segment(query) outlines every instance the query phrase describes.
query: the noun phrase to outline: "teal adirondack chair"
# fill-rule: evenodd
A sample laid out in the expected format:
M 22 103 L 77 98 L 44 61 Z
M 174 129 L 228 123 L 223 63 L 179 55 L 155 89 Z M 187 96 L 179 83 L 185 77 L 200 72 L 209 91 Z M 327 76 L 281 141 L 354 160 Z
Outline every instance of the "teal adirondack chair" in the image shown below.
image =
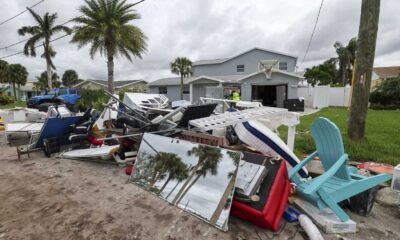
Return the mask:
M 360 175 L 354 173 L 356 168 L 346 166 L 348 160 L 348 156 L 344 151 L 343 141 L 338 127 L 328 119 L 320 117 L 313 121 L 311 128 L 311 132 L 315 142 L 317 150 L 306 158 L 289 172 L 289 177 L 297 186 L 296 188 L 297 194 L 321 210 L 328 207 L 344 222 L 350 218 L 345 212 L 338 204 L 338 203 L 375 186 L 391 179 L 391 176 L 387 174 L 381 174 L 369 177 Z M 320 159 L 325 172 L 322 175 L 310 180 L 300 180 L 296 173 L 306 164 L 317 155 Z

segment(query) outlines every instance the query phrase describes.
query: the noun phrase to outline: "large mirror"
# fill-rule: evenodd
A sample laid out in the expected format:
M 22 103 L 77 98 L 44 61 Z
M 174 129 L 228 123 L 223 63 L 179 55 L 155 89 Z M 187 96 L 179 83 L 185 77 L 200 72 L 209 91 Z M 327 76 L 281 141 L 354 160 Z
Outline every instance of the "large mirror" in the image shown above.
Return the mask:
M 230 211 L 241 153 L 237 152 L 229 151 L 219 148 L 199 144 L 195 144 L 187 141 L 161 136 L 153 134 L 145 133 L 142 140 L 133 171 L 129 179 L 142 188 L 153 193 L 159 197 L 224 231 L 228 229 L 227 225 Z

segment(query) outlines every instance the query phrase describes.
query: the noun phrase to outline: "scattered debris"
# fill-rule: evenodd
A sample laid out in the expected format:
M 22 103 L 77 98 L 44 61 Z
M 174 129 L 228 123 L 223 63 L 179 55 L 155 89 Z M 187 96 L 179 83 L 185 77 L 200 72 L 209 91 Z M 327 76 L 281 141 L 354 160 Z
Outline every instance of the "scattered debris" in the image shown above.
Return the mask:
M 101 114 L 91 107 L 84 114 L 75 114 L 63 105 L 49 105 L 47 114 L 28 109 L 16 109 L 0 113 L 4 119 L 7 139 L 11 139 L 17 132 L 28 142 L 17 147 L 18 156 L 42 148 L 48 157 L 61 151 L 58 158 L 119 164 L 127 167 L 125 171 L 131 181 L 143 189 L 223 231 L 227 231 L 230 214 L 257 226 L 274 231 L 273 236 L 281 234 L 286 228 L 286 222 L 302 226 L 310 239 L 323 239 L 319 231 L 308 217 L 287 204 L 289 194 L 296 194 L 295 204 L 327 233 L 356 233 L 356 224 L 342 209 L 342 202 L 348 202 L 350 209 L 366 217 L 371 210 L 375 199 L 382 205 L 399 206 L 399 195 L 387 187 L 377 192 L 380 184 L 390 179 L 394 169 L 393 190 L 398 191 L 399 167 L 373 163 L 358 164 L 358 168 L 348 166 L 340 134 L 334 124 L 325 119 L 317 119 L 311 130 L 316 141 L 317 151 L 301 162 L 287 145 L 292 145 L 293 138 L 286 144 L 269 128 L 270 118 L 292 127 L 289 134 L 294 138 L 294 128 L 299 122 L 299 115 L 290 116 L 286 109 L 265 107 L 261 103 L 207 98 L 202 98 L 203 105 L 192 105 L 187 101 L 175 101 L 170 108 L 168 98 L 162 94 L 125 93 L 123 101 L 116 96 L 106 92 L 111 97 Z M 173 238 L 172 233 L 179 233 L 182 229 L 177 222 L 186 221 L 187 216 L 178 216 L 164 235 Z M 294 237 L 298 231 L 293 229 L 282 234 Z M 246 239 L 247 233 L 238 232 L 237 238 Z M 212 235 L 210 227 L 202 236 Z M 55 209 L 56 214 L 63 211 L 63 207 Z M 116 201 L 115 197 L 109 196 L 107 201 Z M 369 173 L 390 173 L 370 176 Z M 258 237 L 269 235 L 256 233 Z M 286 221 L 281 223 L 282 216 Z M 173 215 L 164 217 L 171 219 Z
M 338 218 L 337 216 L 331 209 L 327 208 L 320 210 L 311 204 L 304 200 L 298 198 L 294 201 L 297 206 L 313 220 L 317 225 L 321 227 L 324 232 L 329 233 L 356 233 L 356 222 L 350 219 L 345 222 Z

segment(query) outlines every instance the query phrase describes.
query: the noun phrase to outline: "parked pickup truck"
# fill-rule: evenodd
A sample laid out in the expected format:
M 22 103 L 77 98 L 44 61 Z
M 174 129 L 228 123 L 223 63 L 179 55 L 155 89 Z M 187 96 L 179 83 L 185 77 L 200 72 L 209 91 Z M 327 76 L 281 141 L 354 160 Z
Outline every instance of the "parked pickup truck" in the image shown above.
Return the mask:
M 70 107 L 74 105 L 79 99 L 80 97 L 76 88 L 56 88 L 49 90 L 45 91 L 42 95 L 35 96 L 28 100 L 27 105 L 30 108 L 39 108 L 40 111 L 40 105 L 46 105 L 55 103 L 64 104 L 65 104 Z

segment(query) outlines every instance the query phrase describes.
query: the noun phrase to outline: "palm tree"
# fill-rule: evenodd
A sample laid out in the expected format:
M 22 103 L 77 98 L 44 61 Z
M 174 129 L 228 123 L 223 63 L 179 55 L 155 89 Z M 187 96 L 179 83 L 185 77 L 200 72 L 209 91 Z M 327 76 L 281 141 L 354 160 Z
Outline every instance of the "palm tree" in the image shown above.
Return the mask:
M 19 100 L 19 93 L 18 95 L 18 99 L 17 98 L 15 85 L 17 84 L 18 86 L 18 91 L 20 87 L 20 85 L 25 85 L 27 81 L 28 73 L 25 67 L 20 64 L 12 64 L 10 65 L 9 66 L 9 83 L 12 84 L 13 88 L 13 93 L 16 101 L 17 100 Z
M 114 57 L 121 55 L 132 61 L 131 55 L 135 57 L 141 58 L 146 49 L 146 37 L 142 31 L 136 26 L 129 24 L 130 21 L 140 19 L 140 15 L 132 8 L 134 4 L 126 3 L 126 0 L 116 0 L 112 1 L 100 0 L 85 0 L 86 5 L 80 7 L 80 12 L 84 15 L 73 20 L 79 25 L 75 27 L 75 32 L 71 41 L 78 44 L 78 49 L 91 43 L 90 54 L 92 60 L 98 51 L 101 55 L 105 55 L 107 59 L 108 77 L 108 91 L 114 93 Z
M 177 205 L 182 200 L 189 190 L 198 180 L 201 176 L 205 177 L 209 172 L 211 175 L 215 175 L 219 172 L 217 172 L 219 162 L 222 158 L 221 149 L 207 146 L 200 145 L 197 147 L 193 147 L 188 153 L 189 156 L 193 155 L 199 158 L 199 160 L 196 166 L 192 170 L 190 175 L 177 194 L 171 204 Z M 195 179 L 192 182 L 192 178 L 196 175 Z
M 187 58 L 183 57 L 179 57 L 175 59 L 174 62 L 170 63 L 171 72 L 176 74 L 180 76 L 181 78 L 180 95 L 180 99 L 183 100 L 183 81 L 184 77 L 188 77 L 192 75 L 192 62 Z
M 62 76 L 62 82 L 64 86 L 72 86 L 78 83 L 79 82 L 79 78 L 77 73 L 76 72 L 76 71 L 69 69 L 71 70 L 66 70 Z
M 9 68 L 9 64 L 5 61 L 4 60 L 0 60 L 0 82 L 4 83 L 7 82 L 8 82 L 8 77 L 9 71 L 8 73 Z
M 346 84 L 347 80 L 351 75 L 351 70 L 354 65 L 356 49 L 357 49 L 357 39 L 353 38 L 348 42 L 347 46 L 341 45 L 343 44 L 339 42 L 335 42 L 334 47 L 338 56 L 337 58 L 339 63 L 339 73 L 341 80 L 342 84 Z
M 237 173 L 241 155 L 241 153 L 228 151 L 227 153 L 233 162 L 234 166 L 236 167 L 234 171 L 232 171 L 227 174 L 227 178 L 230 179 L 228 184 L 223 195 L 222 196 L 215 210 L 210 219 L 210 223 L 212 224 L 216 224 L 223 210 L 229 208 L 230 205 L 233 197 L 233 193 L 236 181 Z
M 49 82 L 48 79 L 47 72 L 43 72 L 39 75 L 41 76 L 36 76 L 36 78 L 38 81 L 34 83 L 34 88 L 36 91 L 40 91 L 49 89 L 48 82 Z M 53 87 L 57 88 L 60 86 L 60 82 L 58 81 L 59 77 L 57 73 L 55 72 L 53 72 L 51 76 L 51 82 Z
M 43 44 L 44 52 L 41 57 L 46 59 L 48 84 L 49 88 L 52 88 L 51 80 L 50 82 L 52 69 L 56 69 L 51 58 L 55 57 L 56 53 L 50 44 L 52 35 L 60 32 L 71 33 L 71 29 L 65 26 L 61 25 L 55 25 L 55 21 L 57 17 L 57 13 L 51 14 L 47 13 L 42 17 L 29 8 L 27 8 L 35 20 L 37 25 L 31 26 L 25 26 L 19 29 L 18 33 L 23 36 L 26 34 L 33 35 L 26 43 L 24 47 L 24 54 L 28 56 L 29 55 L 35 57 L 37 52 L 35 50 L 37 43 L 43 40 Z
M 188 169 L 186 164 L 182 162 L 181 158 L 175 154 L 171 153 L 166 153 L 169 155 L 163 159 L 166 171 L 168 174 L 167 180 L 165 182 L 158 192 L 158 195 L 162 195 L 161 194 L 170 181 L 171 180 L 176 180 L 180 182 L 184 180 L 188 177 Z

